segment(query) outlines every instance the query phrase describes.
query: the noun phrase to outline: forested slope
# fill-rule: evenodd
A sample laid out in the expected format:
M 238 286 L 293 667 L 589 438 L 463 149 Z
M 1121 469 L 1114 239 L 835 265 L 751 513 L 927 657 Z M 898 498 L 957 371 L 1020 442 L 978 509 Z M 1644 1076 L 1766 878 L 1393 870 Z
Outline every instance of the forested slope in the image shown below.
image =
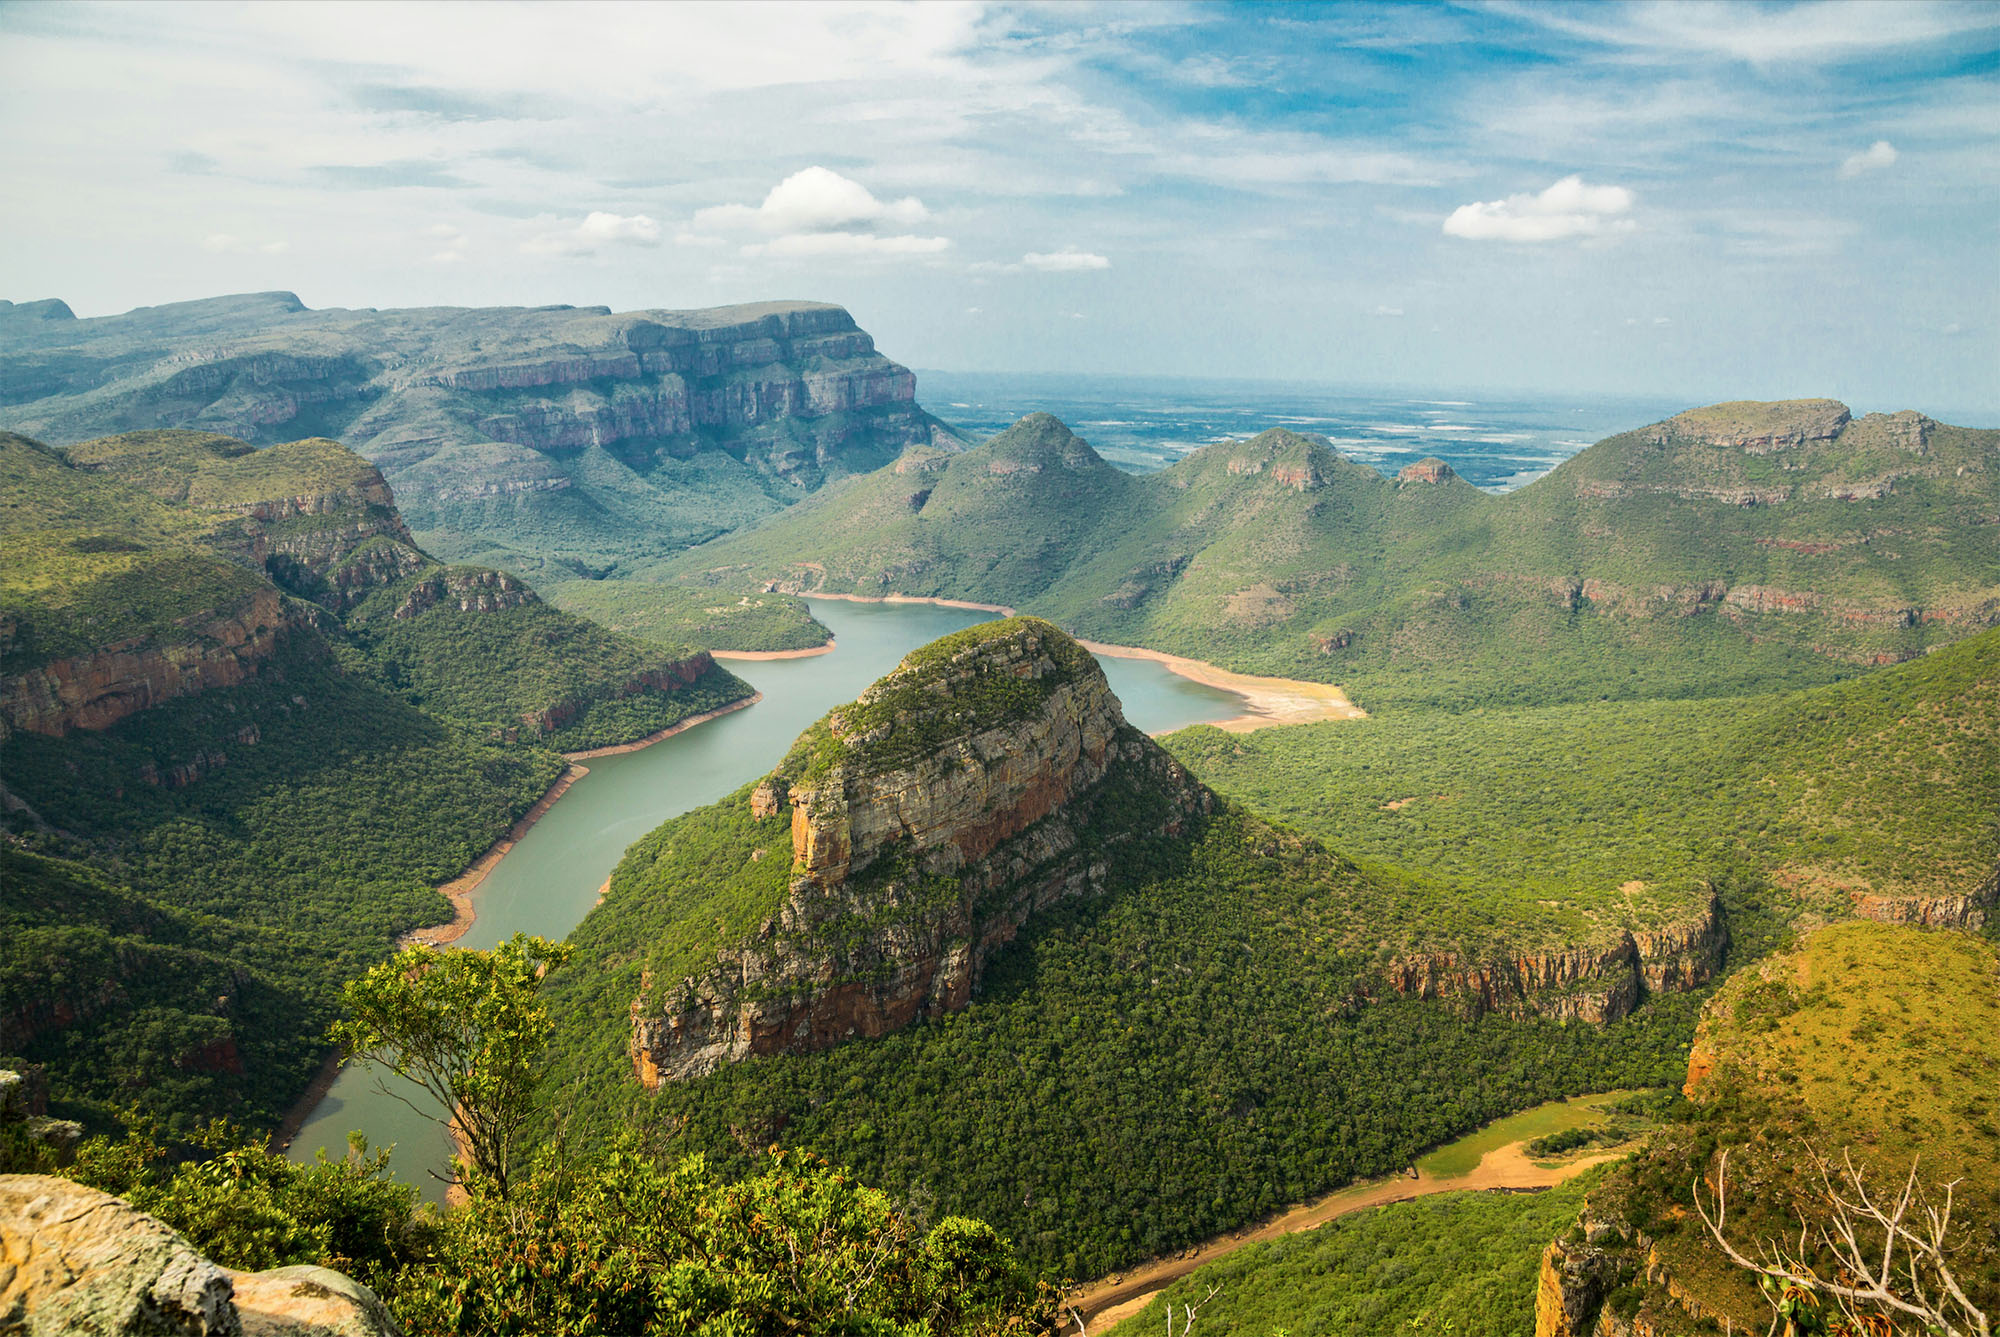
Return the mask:
M 258 451 L 230 437 L 157 431 L 91 442 L 62 453 L 21 437 L 0 436 L 0 486 L 7 560 L 0 570 L 0 786 L 10 851 L 0 950 L 0 1056 L 49 1066 L 58 1103 L 95 1121 L 133 1102 L 182 1129 L 216 1114 L 270 1125 L 316 1067 L 339 984 L 385 953 L 394 935 L 450 916 L 434 886 L 457 875 L 538 799 L 565 768 L 554 747 L 626 742 L 748 693 L 702 652 L 672 656 L 547 606 L 513 576 L 439 564 L 414 545 L 379 471 L 335 442 L 309 439 Z
M 1951 427 L 1910 412 L 1851 420 L 1843 405 L 1814 400 L 1712 406 L 1603 441 L 1516 493 L 1487 495 L 1432 461 L 1390 479 L 1341 457 L 1323 441 L 1281 429 L 1200 449 L 1157 475 L 1120 476 L 1050 416 L 1035 415 L 960 456 L 907 455 L 893 467 L 828 489 L 810 503 L 675 558 L 660 575 L 715 587 L 950 597 L 1004 603 L 1048 616 L 1081 635 L 1175 652 L 1246 671 L 1345 683 L 1364 706 L 1498 704 L 1736 694 L 1833 680 L 1974 633 L 2000 619 L 2000 432 Z

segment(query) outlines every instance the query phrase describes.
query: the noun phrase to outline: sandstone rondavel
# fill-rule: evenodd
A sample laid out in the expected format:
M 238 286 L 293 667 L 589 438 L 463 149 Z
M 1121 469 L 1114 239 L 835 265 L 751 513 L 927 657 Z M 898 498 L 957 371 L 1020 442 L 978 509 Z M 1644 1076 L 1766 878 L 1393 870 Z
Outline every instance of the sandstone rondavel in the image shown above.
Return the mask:
M 1011 940 L 1035 913 L 1060 899 L 1099 892 L 1108 871 L 1105 848 L 1138 835 L 1169 832 L 1214 806 L 1214 798 L 1156 745 L 1127 724 L 1095 658 L 1060 630 L 1038 619 L 1014 619 L 987 627 L 942 662 L 917 655 L 828 720 L 821 761 L 805 743 L 751 795 L 753 814 L 769 818 L 789 808 L 792 879 L 788 896 L 750 940 L 721 950 L 715 968 L 696 978 L 646 980 L 631 1009 L 633 1066 L 645 1085 L 696 1076 L 755 1054 L 816 1051 L 855 1037 L 874 1037 L 967 1005 L 993 952 Z M 1089 799 L 1121 771 L 1157 795 L 1161 804 L 1150 830 L 1110 831 L 1089 825 Z M 995 682 L 1022 686 L 1004 710 L 981 709 L 978 701 Z M 869 926 L 859 942 L 836 941 L 823 930 L 856 920 Z

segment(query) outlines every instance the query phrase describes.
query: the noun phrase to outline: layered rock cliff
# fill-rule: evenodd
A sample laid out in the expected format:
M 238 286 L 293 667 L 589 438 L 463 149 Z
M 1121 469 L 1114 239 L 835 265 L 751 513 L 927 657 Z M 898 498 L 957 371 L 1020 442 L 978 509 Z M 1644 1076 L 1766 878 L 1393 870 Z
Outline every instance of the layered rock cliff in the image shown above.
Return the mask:
M 756 1054 L 810 1052 L 962 1008 L 976 992 L 989 957 L 1055 900 L 1096 892 L 1107 873 L 1104 849 L 1139 834 L 1169 831 L 1213 806 L 1214 798 L 1158 747 L 1127 724 L 1093 656 L 1049 623 L 1023 617 L 976 627 L 914 653 L 892 674 L 808 732 L 748 799 L 755 817 L 790 815 L 790 878 L 782 900 L 748 940 L 723 946 L 706 972 L 677 978 L 647 977 L 631 1008 L 634 1070 L 646 1086 L 696 1076 Z M 1140 796 L 1111 820 L 1099 809 L 1121 793 Z
M 97 651 L 50 660 L 0 678 L 0 742 L 16 730 L 58 737 L 75 729 L 104 729 L 142 710 L 207 689 L 238 685 L 255 677 L 290 635 L 312 637 L 310 622 L 269 586 L 247 589 L 234 607 L 198 610 L 184 618 L 180 635 L 120 641 Z
M 1711 895 L 1702 912 L 1683 922 L 1652 930 L 1620 931 L 1608 945 L 1470 959 L 1449 952 L 1396 958 L 1383 969 L 1388 988 L 1401 995 L 1446 1001 L 1476 1015 L 1541 1016 L 1602 1024 L 1628 1015 L 1649 993 L 1690 991 L 1716 977 L 1728 939 L 1719 901 Z
M 0 322 L 0 349 L 15 365 L 0 382 L 0 421 L 60 443 L 133 429 L 198 428 L 261 444 L 309 434 L 336 435 L 382 466 L 427 545 L 449 558 L 498 548 L 517 553 L 524 568 L 559 555 L 579 573 L 602 572 L 606 553 L 658 554 L 768 512 L 832 479 L 881 467 L 912 443 L 958 448 L 958 436 L 917 407 L 913 374 L 882 355 L 843 308 L 812 302 L 777 302 L 706 310 L 615 313 L 603 308 L 310 311 L 287 293 L 149 309 L 95 320 Z

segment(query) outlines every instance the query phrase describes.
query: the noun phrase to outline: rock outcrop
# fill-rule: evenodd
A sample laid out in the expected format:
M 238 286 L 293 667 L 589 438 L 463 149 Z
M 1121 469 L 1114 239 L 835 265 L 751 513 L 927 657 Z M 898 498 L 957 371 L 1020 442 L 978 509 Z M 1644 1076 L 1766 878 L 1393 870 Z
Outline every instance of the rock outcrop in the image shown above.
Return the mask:
M 1767 454 L 1835 438 L 1851 421 L 1848 407 L 1832 399 L 1811 399 L 1773 402 L 1735 401 L 1687 411 L 1648 429 L 1648 438 L 1659 445 L 1680 439 L 1754 454 Z
M 1150 740 L 1127 725 L 1095 659 L 1062 631 L 1038 619 L 1018 618 L 973 628 L 917 652 L 850 706 L 834 710 L 753 793 L 752 813 L 767 818 L 790 811 L 792 873 L 788 895 L 750 940 L 722 950 L 713 969 L 698 977 L 647 980 L 633 1004 L 631 1049 L 636 1073 L 648 1087 L 709 1072 L 752 1055 L 820 1050 L 854 1037 L 874 1037 L 967 1005 L 991 954 L 1014 937 L 1036 912 L 1062 898 L 1093 894 L 1108 872 L 1104 848 L 1135 835 L 1170 831 L 1213 806 L 1214 798 Z M 1122 787 L 1142 796 L 1140 826 L 1113 830 L 1094 818 L 1098 801 Z
M 13 365 L 0 383 L 0 420 L 62 444 L 133 429 L 195 428 L 265 444 L 313 432 L 337 436 L 382 466 L 429 547 L 453 555 L 439 533 L 478 532 L 539 546 L 573 541 L 580 561 L 633 541 L 653 493 L 677 498 L 656 512 L 688 527 L 667 540 L 670 547 L 720 532 L 701 520 L 719 484 L 746 519 L 778 505 L 765 491 L 772 482 L 803 494 L 829 480 L 882 467 L 908 445 L 963 446 L 957 435 L 917 406 L 913 373 L 882 355 L 842 307 L 810 302 L 775 302 L 705 310 L 614 313 L 603 307 L 310 311 L 288 293 L 188 303 L 84 321 L 0 321 L 0 355 Z M 684 462 L 700 456 L 702 485 L 689 483 Z M 518 523 L 523 507 L 549 527 Z
M 1458 477 L 1446 462 L 1435 457 L 1428 457 L 1403 468 L 1397 475 L 1398 481 L 1404 483 L 1441 484 Z
M 1602 1024 L 1628 1015 L 1649 992 L 1683 992 L 1709 982 L 1719 970 L 1727 939 L 1719 902 L 1712 895 L 1704 911 L 1686 922 L 1654 930 L 1622 931 L 1608 946 L 1534 952 L 1473 960 L 1448 952 L 1395 959 L 1383 969 L 1387 987 L 1395 993 L 1451 1003 L 1475 1015 L 1541 1016 Z
M 234 686 L 251 679 L 278 651 L 288 632 L 304 632 L 308 625 L 276 590 L 267 586 L 247 590 L 239 606 L 196 614 L 178 639 L 153 638 L 109 646 L 94 652 L 49 661 L 0 679 L 0 740 L 13 730 L 59 736 L 75 729 L 103 729 L 135 713 L 170 700 L 212 688 Z
M 0 1175 L 0 1331 L 35 1337 L 390 1337 L 399 1330 L 375 1293 L 339 1273 L 316 1267 L 289 1267 L 256 1274 L 234 1273 L 205 1259 L 177 1232 L 118 1198 L 64 1179 L 37 1175 Z

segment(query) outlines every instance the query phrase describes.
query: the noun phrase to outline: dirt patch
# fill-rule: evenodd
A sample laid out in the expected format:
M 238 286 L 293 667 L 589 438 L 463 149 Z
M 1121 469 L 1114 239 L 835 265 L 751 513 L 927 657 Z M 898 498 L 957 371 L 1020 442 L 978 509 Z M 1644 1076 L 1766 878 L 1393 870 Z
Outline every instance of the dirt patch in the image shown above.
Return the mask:
M 1296 1207 L 1256 1227 L 1211 1239 L 1178 1257 L 1160 1260 L 1104 1279 L 1082 1289 L 1071 1301 L 1071 1307 L 1092 1326 L 1138 1313 L 1159 1291 L 1197 1268 L 1251 1244 L 1318 1227 L 1331 1220 L 1361 1210 L 1443 1192 L 1495 1190 L 1516 1191 L 1551 1188 L 1592 1167 L 1619 1158 L 1624 1150 L 1614 1150 L 1555 1167 L 1537 1165 L 1525 1156 L 1523 1140 L 1489 1151 L 1472 1172 L 1455 1176 L 1436 1176 L 1420 1171 L 1353 1186 Z

